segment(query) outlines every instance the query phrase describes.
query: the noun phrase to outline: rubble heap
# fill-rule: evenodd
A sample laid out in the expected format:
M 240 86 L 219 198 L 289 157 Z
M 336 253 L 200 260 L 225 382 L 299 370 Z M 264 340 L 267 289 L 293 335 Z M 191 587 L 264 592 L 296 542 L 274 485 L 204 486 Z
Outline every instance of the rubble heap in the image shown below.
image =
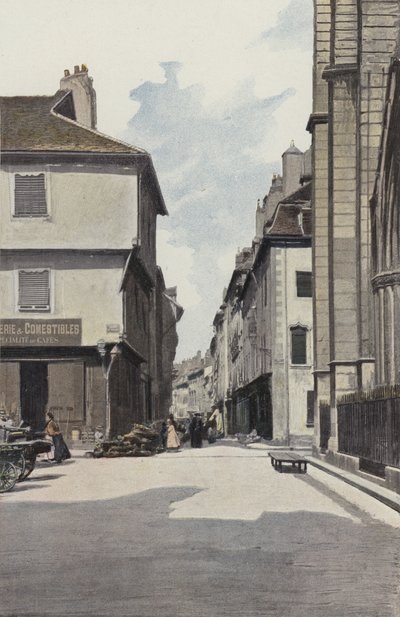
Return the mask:
M 128 457 L 151 456 L 163 450 L 160 441 L 159 433 L 152 429 L 140 424 L 134 424 L 130 432 L 116 439 L 108 441 L 104 441 L 96 444 L 94 451 L 95 458 L 106 457 L 110 458 L 123 457 Z

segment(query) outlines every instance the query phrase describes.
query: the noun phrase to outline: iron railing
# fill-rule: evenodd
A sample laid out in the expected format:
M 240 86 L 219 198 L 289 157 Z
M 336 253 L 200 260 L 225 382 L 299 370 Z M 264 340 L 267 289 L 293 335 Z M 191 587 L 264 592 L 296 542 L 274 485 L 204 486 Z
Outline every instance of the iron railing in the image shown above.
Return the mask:
M 338 419 L 338 449 L 340 453 L 352 455 L 379 464 L 400 467 L 400 397 L 395 397 L 367 400 L 356 400 L 339 402 L 337 407 Z

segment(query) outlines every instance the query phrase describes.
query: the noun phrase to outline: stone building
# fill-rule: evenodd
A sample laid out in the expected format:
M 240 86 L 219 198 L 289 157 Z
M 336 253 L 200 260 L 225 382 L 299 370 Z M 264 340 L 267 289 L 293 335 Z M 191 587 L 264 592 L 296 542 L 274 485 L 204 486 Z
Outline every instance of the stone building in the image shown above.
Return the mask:
M 312 348 L 312 283 L 311 260 L 311 210 L 310 205 L 311 185 L 307 184 L 285 198 L 277 205 L 273 218 L 266 224 L 263 237 L 255 253 L 253 265 L 246 278 L 241 295 L 243 323 L 242 359 L 243 363 L 243 387 L 232 394 L 233 401 L 232 408 L 233 424 L 247 431 L 255 428 L 267 438 L 279 443 L 294 444 L 306 444 L 311 442 L 313 430 L 312 401 L 313 382 L 311 373 L 313 353 Z
M 203 358 L 200 350 L 194 357 L 186 359 L 181 362 L 174 365 L 174 374 L 171 411 L 178 420 L 183 420 L 189 418 L 195 413 L 200 413 L 206 418 L 210 411 L 213 400 L 212 393 L 211 355 L 207 351 Z
M 311 224 L 311 177 L 309 153 L 303 153 L 292 143 L 282 156 L 282 176 L 274 174 L 270 191 L 256 211 L 256 235 L 250 248 L 243 249 L 236 257 L 236 264 L 223 303 L 214 317 L 214 336 L 211 347 L 213 363 L 215 402 L 220 410 L 224 412 L 229 433 L 248 432 L 254 428 L 265 437 L 280 443 L 310 443 L 313 435 L 312 322 Z
M 253 247 L 247 247 L 238 252 L 235 258 L 235 267 L 224 298 L 227 334 L 226 343 L 227 347 L 226 354 L 228 366 L 227 390 L 225 393 L 225 403 L 223 407 L 225 415 L 225 423 L 227 432 L 231 434 L 237 432 L 241 432 L 241 426 L 246 424 L 245 419 L 238 418 L 236 413 L 233 418 L 232 398 L 234 393 L 240 391 L 244 384 L 243 347 L 243 318 L 240 299 L 244 284 L 248 273 L 251 269 L 254 257 Z M 221 403 L 221 399 L 217 408 L 222 412 Z
M 67 436 L 75 428 L 93 427 L 100 424 L 112 435 L 122 432 L 135 421 L 149 421 L 158 416 L 168 394 L 171 378 L 167 371 L 157 371 L 156 359 L 160 352 L 157 319 L 167 314 L 172 300 L 164 288 L 156 262 L 156 217 L 167 213 L 151 158 L 145 151 L 106 136 L 96 130 L 96 96 L 87 68 L 76 66 L 72 75 L 66 70 L 55 96 L 1 97 L 0 238 L 1 257 L 0 272 L 0 391 L 7 411 L 35 426 L 43 425 L 46 409 L 52 410 Z M 167 364 L 173 358 L 177 341 L 174 330 L 177 314 L 165 318 L 172 337 L 163 342 L 169 347 Z M 161 297 L 166 309 L 156 305 Z
M 391 130 L 397 134 L 397 126 L 393 122 L 396 85 L 396 44 L 399 26 L 399 4 L 397 0 L 385 0 L 378 3 L 370 0 L 346 1 L 315 0 L 315 22 L 313 86 L 313 110 L 308 125 L 312 138 L 313 160 L 313 198 L 314 350 L 316 452 L 325 451 L 328 459 L 338 464 L 356 464 L 343 454 L 343 447 L 338 444 L 338 409 L 344 396 L 357 391 L 366 390 L 379 383 L 393 383 L 397 380 L 393 337 L 394 327 L 385 328 L 384 324 L 395 323 L 397 290 L 387 273 L 396 270 L 396 249 L 389 239 L 397 235 L 394 211 L 386 202 L 392 199 L 388 193 L 390 181 L 396 176 L 396 170 L 388 166 L 396 137 L 390 137 Z M 370 200 L 376 187 L 372 211 L 375 233 L 371 233 Z M 382 137 L 382 123 L 385 117 L 384 133 Z M 375 186 L 377 167 L 379 176 Z M 322 414 L 329 413 L 328 421 Z

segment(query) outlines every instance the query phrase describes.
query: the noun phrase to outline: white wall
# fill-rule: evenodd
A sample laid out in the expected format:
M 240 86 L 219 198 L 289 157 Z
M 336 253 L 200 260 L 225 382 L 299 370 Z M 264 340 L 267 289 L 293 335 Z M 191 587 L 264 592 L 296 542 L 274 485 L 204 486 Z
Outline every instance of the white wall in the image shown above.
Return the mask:
M 87 256 L 77 255 L 69 257 L 48 254 L 34 255 L 27 253 L 17 256 L 3 257 L 1 262 L 0 279 L 0 319 L 18 318 L 43 319 L 78 318 L 82 319 L 82 345 L 96 345 L 97 340 L 113 341 L 118 340 L 119 333 L 107 333 L 107 324 L 120 324 L 122 334 L 123 319 L 122 296 L 119 290 L 124 262 L 121 256 Z M 21 268 L 51 268 L 51 310 L 47 312 L 21 312 L 16 310 L 18 276 L 17 271 Z
M 289 428 L 292 435 L 312 434 L 314 429 L 306 427 L 307 409 L 307 390 L 313 390 L 313 383 L 312 366 L 313 362 L 312 311 L 312 298 L 305 298 L 297 297 L 296 280 L 296 271 L 312 271 L 312 248 L 291 248 L 286 250 L 287 276 L 287 317 L 289 372 L 289 398 L 290 420 Z M 307 327 L 307 365 L 291 365 L 291 345 L 290 328 L 298 324 Z
M 59 165 L 6 167 L 2 165 L 0 172 L 0 244 L 1 248 L 87 248 L 131 248 L 133 239 L 137 236 L 137 177 L 133 169 L 105 166 L 63 166 Z M 43 218 L 13 218 L 13 197 L 14 173 L 36 173 L 44 171 L 46 175 L 46 186 L 49 215 Z
M 273 258 L 271 262 L 274 269 L 274 289 L 275 299 L 272 314 L 272 330 L 274 334 L 273 349 L 273 382 L 272 386 L 274 425 L 274 438 L 284 439 L 288 428 L 291 435 L 312 435 L 313 429 L 306 426 L 307 412 L 307 391 L 313 389 L 312 365 L 313 361 L 312 336 L 312 298 L 297 298 L 296 271 L 312 272 L 312 248 L 290 248 L 272 249 Z M 307 327 L 307 363 L 303 365 L 292 365 L 291 360 L 291 337 L 290 328 L 299 325 Z

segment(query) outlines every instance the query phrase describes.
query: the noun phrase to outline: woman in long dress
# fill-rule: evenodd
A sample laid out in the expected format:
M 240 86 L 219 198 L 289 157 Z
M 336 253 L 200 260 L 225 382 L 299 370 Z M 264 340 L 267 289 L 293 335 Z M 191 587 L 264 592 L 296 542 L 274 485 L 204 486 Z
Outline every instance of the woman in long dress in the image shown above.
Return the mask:
M 170 419 L 168 419 L 167 424 L 167 451 L 177 451 L 180 447 L 180 441 L 175 429 L 175 427 L 173 423 Z
M 52 439 L 54 447 L 54 458 L 55 462 L 60 464 L 63 460 L 71 458 L 70 452 L 64 440 L 58 425 L 54 420 L 54 416 L 51 412 L 47 412 L 48 421 L 45 427 L 45 431 Z

